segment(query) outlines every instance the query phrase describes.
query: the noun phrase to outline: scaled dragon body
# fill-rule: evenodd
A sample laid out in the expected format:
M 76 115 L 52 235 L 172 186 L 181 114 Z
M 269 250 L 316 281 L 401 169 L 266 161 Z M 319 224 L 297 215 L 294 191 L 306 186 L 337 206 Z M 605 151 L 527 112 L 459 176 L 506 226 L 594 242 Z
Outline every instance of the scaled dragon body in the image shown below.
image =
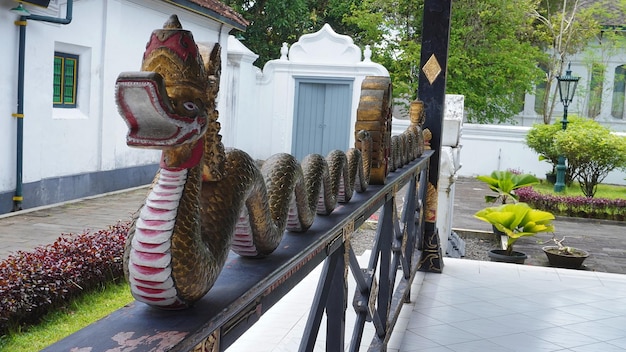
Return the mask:
M 259 168 L 249 155 L 239 150 L 225 150 L 221 142 L 215 104 L 220 74 L 220 49 L 218 44 L 205 53 L 195 44 L 191 32 L 184 30 L 174 14 L 162 28 L 153 32 L 144 55 L 141 72 L 121 73 L 116 84 L 116 97 L 119 109 L 129 128 L 127 145 L 162 149 L 161 167 L 130 231 L 124 257 L 124 267 L 134 298 L 150 305 L 166 309 L 179 309 L 187 307 L 204 296 L 213 285 L 223 267 L 230 249 L 243 256 L 262 257 L 270 254 L 277 248 L 285 231 L 306 231 L 313 223 L 315 214 L 329 214 L 338 202 L 348 202 L 354 191 L 363 191 L 368 185 L 372 145 L 368 131 L 359 131 L 356 136 L 361 149 L 352 149 L 347 152 L 333 151 L 327 157 L 311 154 L 300 163 L 290 154 L 278 154 L 271 157 Z

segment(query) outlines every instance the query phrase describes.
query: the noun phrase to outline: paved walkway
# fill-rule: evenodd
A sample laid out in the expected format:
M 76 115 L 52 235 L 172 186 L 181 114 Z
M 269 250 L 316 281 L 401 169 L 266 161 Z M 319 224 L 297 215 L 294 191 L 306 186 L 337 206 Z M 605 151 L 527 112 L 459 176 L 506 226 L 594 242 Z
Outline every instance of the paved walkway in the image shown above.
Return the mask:
M 121 220 L 130 220 L 132 215 L 142 204 L 147 193 L 147 187 L 135 188 L 53 205 L 24 210 L 19 212 L 0 215 L 0 260 L 5 259 L 10 254 L 19 251 L 28 251 L 38 246 L 53 243 L 62 233 L 79 233 L 89 230 L 96 230 L 105 229 Z

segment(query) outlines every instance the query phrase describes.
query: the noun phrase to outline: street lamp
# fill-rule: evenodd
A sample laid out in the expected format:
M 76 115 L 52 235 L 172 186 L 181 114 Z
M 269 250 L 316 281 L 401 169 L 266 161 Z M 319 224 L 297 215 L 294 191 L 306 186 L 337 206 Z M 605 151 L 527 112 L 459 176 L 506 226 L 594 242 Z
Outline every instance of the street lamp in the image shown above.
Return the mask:
M 566 130 L 568 122 L 567 117 L 569 104 L 572 102 L 578 82 L 580 78 L 571 75 L 571 63 L 569 63 L 565 76 L 557 76 L 560 99 L 564 107 L 564 113 L 562 121 L 562 130 Z M 554 192 L 563 192 L 565 188 L 565 173 L 566 169 L 564 156 L 560 155 L 558 159 L 558 163 L 556 168 L 557 172 L 557 178 L 554 187 Z

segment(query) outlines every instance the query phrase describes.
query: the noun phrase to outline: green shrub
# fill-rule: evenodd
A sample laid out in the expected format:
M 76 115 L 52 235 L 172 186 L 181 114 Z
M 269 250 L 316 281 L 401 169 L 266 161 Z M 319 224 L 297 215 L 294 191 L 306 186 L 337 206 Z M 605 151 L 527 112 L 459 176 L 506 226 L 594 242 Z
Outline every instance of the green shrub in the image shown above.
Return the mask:
M 610 171 L 619 168 L 626 168 L 626 138 L 615 135 L 608 128 L 601 126 L 598 122 L 588 119 L 582 119 L 576 123 L 571 124 L 566 131 L 558 131 L 553 139 L 557 151 L 566 157 L 568 165 L 568 169 L 572 170 L 572 176 L 578 180 L 583 194 L 588 197 L 594 197 L 597 185 L 603 181 Z
M 539 181 L 534 175 L 518 173 L 508 170 L 505 171 L 494 171 L 489 175 L 482 175 L 477 177 L 478 180 L 485 182 L 496 195 L 485 195 L 485 201 L 489 203 L 494 203 L 500 200 L 505 205 L 510 197 L 514 203 L 519 199 L 515 192 L 517 189 L 538 183 Z
M 561 130 L 561 122 L 553 124 L 534 124 L 532 128 L 528 132 L 526 136 L 526 144 L 539 155 L 539 159 L 548 162 L 552 167 L 552 173 L 556 173 L 556 166 L 558 163 L 558 156 L 559 156 L 554 144 L 554 137 L 557 132 Z
M 551 173 L 556 175 L 556 167 L 558 163 L 559 151 L 555 143 L 555 137 L 558 132 L 562 131 L 562 122 L 559 120 L 550 125 L 542 124 L 534 124 L 525 137 L 527 146 L 537 153 L 539 154 L 539 160 L 547 161 L 552 167 Z M 583 123 L 587 119 L 576 116 L 571 116 L 568 120 L 568 130 L 578 124 Z M 570 185 L 574 178 L 574 171 L 568 163 L 566 171 L 565 181 L 568 186 Z

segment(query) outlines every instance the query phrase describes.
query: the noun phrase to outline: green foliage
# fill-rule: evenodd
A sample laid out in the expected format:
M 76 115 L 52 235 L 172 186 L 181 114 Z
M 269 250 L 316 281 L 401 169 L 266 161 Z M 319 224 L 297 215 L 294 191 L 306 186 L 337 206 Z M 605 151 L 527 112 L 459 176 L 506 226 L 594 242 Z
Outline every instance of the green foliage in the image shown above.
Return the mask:
M 560 131 L 555 135 L 554 142 L 558 153 L 562 153 L 566 157 L 568 164 L 579 183 L 583 194 L 588 197 L 593 197 L 596 191 L 597 185 L 603 181 L 610 171 L 619 168 L 626 168 L 626 138 L 613 134 L 608 128 L 601 126 L 598 122 L 588 119 L 583 119 L 578 123 L 573 124 L 565 131 Z
M 530 92 L 542 77 L 543 73 L 537 66 L 537 62 L 543 60 L 545 54 L 537 47 L 532 45 L 532 18 L 527 15 L 534 9 L 534 1 L 528 0 L 517 1 L 509 0 L 467 0 L 453 2 L 448 69 L 447 92 L 464 95 L 468 121 L 475 123 L 506 122 L 521 110 L 525 93 Z
M 449 50 L 447 88 L 448 93 L 464 94 L 469 122 L 504 122 L 520 111 L 525 93 L 533 88 L 533 83 L 541 78 L 541 73 L 536 64 L 543 54 L 539 48 L 533 47 L 528 39 L 531 29 L 531 18 L 526 15 L 533 8 L 534 2 L 530 0 L 517 1 L 509 0 L 468 0 L 453 2 Z M 346 21 L 359 27 L 365 34 L 360 38 L 375 48 L 373 59 L 387 67 L 392 78 L 395 96 L 413 99 L 417 91 L 417 81 L 421 50 L 421 34 L 423 1 L 397 0 L 364 0 L 360 6 L 354 8 Z
M 511 254 L 514 244 L 520 237 L 533 236 L 541 232 L 553 232 L 554 228 L 552 221 L 555 217 L 549 212 L 533 209 L 527 203 L 516 203 L 514 204 L 506 204 L 496 207 L 491 207 L 485 208 L 477 212 L 474 216 L 481 220 L 491 224 L 500 231 L 506 234 L 508 238 L 507 245 L 507 254 Z
M 538 183 L 539 181 L 535 176 L 528 174 L 516 174 L 508 170 L 506 171 L 493 171 L 489 176 L 485 175 L 478 176 L 477 179 L 486 183 L 492 191 L 496 192 L 498 196 L 485 195 L 485 201 L 493 203 L 501 199 L 502 204 L 506 204 L 508 198 L 512 198 L 517 203 L 518 197 L 515 192 L 516 189 Z
M 245 45 L 251 50 L 260 56 L 255 63 L 261 68 L 268 60 L 277 59 L 280 55 L 280 48 L 284 42 L 291 44 L 297 41 L 301 35 L 317 31 L 326 23 L 330 24 L 337 33 L 351 35 L 355 33 L 354 28 L 344 23 L 342 18 L 350 9 L 352 5 L 360 3 L 360 0 L 326 0 L 318 1 L 296 0 L 264 0 L 260 1 L 238 0 L 223 0 L 222 2 L 240 13 L 250 23 L 243 35 Z
M 552 173 L 556 173 L 556 166 L 558 162 L 558 153 L 554 144 L 554 137 L 556 133 L 562 129 L 560 122 L 559 123 L 549 124 L 534 124 L 532 128 L 528 132 L 525 138 L 527 146 L 540 155 L 538 159 L 546 161 L 552 165 Z
M 344 17 L 345 22 L 359 29 L 354 41 L 362 45 L 371 45 L 373 53 L 372 60 L 381 64 L 387 68 L 392 78 L 394 97 L 404 97 L 410 100 L 416 98 L 418 79 L 418 69 L 420 60 L 423 0 L 364 0 L 352 6 L 351 12 Z
M 526 136 L 526 144 L 539 155 L 539 159 L 547 162 L 552 165 L 552 173 L 556 173 L 556 167 L 558 163 L 558 159 L 560 152 L 557 148 L 555 141 L 555 137 L 558 132 L 562 131 L 562 123 L 560 120 L 550 124 L 534 124 L 532 128 L 529 130 Z M 580 124 L 584 124 L 588 119 L 573 115 L 568 117 L 568 129 L 570 130 Z M 575 167 L 570 163 L 567 164 L 565 179 L 567 185 L 571 185 L 571 183 L 574 179 Z
M 544 103 L 544 121 L 549 124 L 555 102 L 553 85 L 557 75 L 561 74 L 566 57 L 581 50 L 599 31 L 599 20 L 607 21 L 621 12 L 624 1 L 616 6 L 605 6 L 608 0 L 596 0 L 593 6 L 578 6 L 580 1 L 552 0 L 466 0 L 452 2 L 451 24 L 447 75 L 447 92 L 464 95 L 468 122 L 487 123 L 512 121 L 512 116 L 520 112 L 525 94 L 532 91 L 538 83 L 545 81 L 545 96 L 538 99 Z M 421 49 L 424 0 L 324 0 L 320 1 L 298 0 L 265 0 L 261 1 L 239 0 L 223 0 L 251 22 L 244 34 L 244 44 L 260 56 L 256 63 L 260 68 L 269 60 L 279 58 L 282 42 L 293 43 L 303 34 L 318 31 L 324 23 L 329 23 L 336 32 L 352 36 L 358 46 L 372 45 L 372 60 L 388 68 L 394 87 L 394 96 L 412 100 L 416 97 Z M 538 67 L 538 63 L 546 69 L 547 73 Z
M 62 339 L 117 310 L 133 301 L 128 284 L 124 282 L 118 283 L 108 282 L 65 303 L 62 309 L 54 310 L 41 317 L 41 323 L 24 329 L 18 329 L 0 337 L 0 351 L 38 351 Z
M 287 1 L 279 0 L 249 1 L 245 0 L 230 0 L 222 2 L 231 7 L 243 15 L 250 23 L 244 35 L 244 44 L 259 56 L 258 63 L 262 66 L 267 60 L 278 58 L 280 54 L 280 49 L 283 42 L 291 43 L 296 41 L 310 25 L 309 11 L 306 0 L 291 0 Z

